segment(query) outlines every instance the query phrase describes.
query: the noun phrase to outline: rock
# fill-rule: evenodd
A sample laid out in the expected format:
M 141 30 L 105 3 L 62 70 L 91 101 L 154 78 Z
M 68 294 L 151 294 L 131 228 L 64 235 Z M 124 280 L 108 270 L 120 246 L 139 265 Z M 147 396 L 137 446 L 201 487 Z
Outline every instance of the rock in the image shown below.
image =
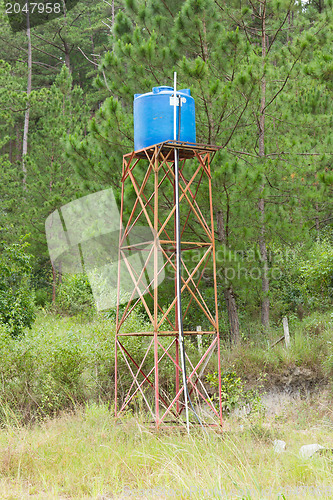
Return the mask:
M 273 449 L 275 453 L 280 453 L 284 452 L 286 447 L 286 443 L 282 440 L 274 440 L 273 443 L 274 447 Z
M 324 447 L 318 444 L 308 444 L 310 445 L 305 445 L 300 448 L 299 453 L 300 457 L 303 458 L 309 458 L 314 455 L 314 454 L 320 450 L 326 449 Z

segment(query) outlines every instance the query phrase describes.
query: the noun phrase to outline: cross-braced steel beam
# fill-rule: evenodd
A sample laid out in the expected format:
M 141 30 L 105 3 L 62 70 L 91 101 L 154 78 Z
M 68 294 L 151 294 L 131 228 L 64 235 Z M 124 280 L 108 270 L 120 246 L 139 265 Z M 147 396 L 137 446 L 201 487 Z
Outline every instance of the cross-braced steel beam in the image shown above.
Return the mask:
M 125 155 L 123 159 L 120 233 L 119 239 L 118 288 L 115 345 L 115 411 L 117 416 L 128 409 L 139 394 L 146 405 L 158 429 L 170 417 L 179 421 L 184 408 L 183 396 L 184 390 L 180 375 L 179 349 L 176 293 L 175 286 L 167 304 L 163 295 L 163 282 L 176 274 L 176 246 L 174 194 L 175 190 L 175 176 L 174 167 L 175 149 L 179 150 L 179 184 L 181 219 L 181 259 L 182 263 L 181 294 L 187 297 L 183 312 L 184 336 L 196 338 L 198 334 L 205 337 L 205 352 L 194 356 L 195 360 L 187 353 L 187 389 L 190 396 L 198 404 L 205 404 L 215 416 L 216 424 L 222 426 L 221 371 L 214 231 L 210 161 L 218 148 L 214 146 L 169 141 Z M 206 366 L 214 351 L 217 355 L 217 371 L 219 383 L 219 405 L 212 402 L 204 380 Z M 148 327 L 143 331 L 128 331 L 126 325 L 129 318 L 140 306 L 145 311 Z M 161 384 L 160 370 L 166 361 L 175 369 L 175 382 L 172 392 Z M 126 371 L 132 382 L 124 394 L 120 395 L 118 386 L 120 371 Z M 207 327 L 199 332 L 194 327 L 191 318 L 194 312 L 200 311 Z M 141 337 L 140 354 L 131 351 L 130 344 L 123 343 L 128 336 Z M 124 276 L 131 287 L 127 291 L 127 305 L 121 307 L 121 293 Z M 208 275 L 214 294 L 213 306 L 205 297 L 206 279 Z M 152 236 L 139 239 L 140 228 L 148 228 Z M 198 251 L 196 259 L 188 262 L 186 255 L 193 255 L 193 251 Z M 125 198 L 125 193 L 130 200 L 130 204 Z

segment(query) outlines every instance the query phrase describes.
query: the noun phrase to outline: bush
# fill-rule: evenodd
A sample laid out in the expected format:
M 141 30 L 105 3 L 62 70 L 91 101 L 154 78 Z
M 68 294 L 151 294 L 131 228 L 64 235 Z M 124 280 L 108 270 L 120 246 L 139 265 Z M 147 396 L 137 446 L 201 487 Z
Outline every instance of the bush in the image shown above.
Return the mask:
M 12 337 L 17 337 L 22 334 L 25 327 L 30 328 L 35 319 L 34 297 L 31 288 L 31 277 L 32 271 L 31 260 L 31 256 L 26 253 L 27 242 L 23 239 L 18 243 L 9 245 L 3 244 L 0 252 L 0 323 L 5 324 Z
M 235 408 L 242 406 L 246 406 L 249 407 L 249 412 L 263 412 L 263 407 L 261 403 L 261 400 L 258 389 L 245 390 L 245 384 L 239 376 L 233 371 L 229 371 L 221 374 L 221 390 L 222 408 L 229 413 Z M 206 379 L 210 386 L 218 391 L 219 387 L 218 372 L 208 373 Z M 218 402 L 218 392 L 214 394 L 213 399 Z
M 317 309 L 324 310 L 331 307 L 333 296 L 333 246 L 328 236 L 319 241 L 314 242 L 308 250 L 302 245 L 295 246 L 294 248 L 285 250 L 272 245 L 273 255 L 274 256 L 273 263 L 275 271 L 275 277 L 271 279 L 270 286 L 271 290 L 270 293 L 273 311 L 276 319 L 287 314 L 295 311 L 301 320 L 305 314 Z
M 304 286 L 309 304 L 319 307 L 331 305 L 333 296 L 333 246 L 327 238 L 322 241 L 317 241 L 313 246 L 309 254 L 307 259 L 302 262 L 300 266 L 300 278 Z
M 80 339 L 69 332 L 68 338 L 51 344 L 47 357 L 45 351 L 40 354 L 45 355 L 43 366 L 36 369 L 36 379 L 34 384 L 35 398 L 38 403 L 38 408 L 37 412 L 38 416 L 55 415 L 61 410 L 75 407 L 75 405 L 84 401 L 85 397 L 85 390 L 82 377 L 85 367 L 89 365 L 90 358 L 88 353 L 83 351 L 80 346 Z
M 93 296 L 90 284 L 88 278 L 83 274 L 75 274 L 71 275 L 67 274 L 62 277 L 62 281 L 59 285 L 57 290 L 56 301 L 57 310 L 62 314 L 69 315 L 73 315 L 81 313 L 90 314 L 94 312 L 95 308 Z
M 0 388 L 0 425 L 6 425 L 11 416 L 20 423 L 29 423 L 43 418 L 57 416 L 61 411 L 72 410 L 88 401 L 97 403 L 102 402 L 108 403 L 114 399 L 114 376 L 115 364 L 114 341 L 115 327 L 113 321 L 106 319 L 104 315 L 97 315 L 91 320 L 78 322 L 77 317 L 60 317 L 53 314 L 48 315 L 44 311 L 39 313 L 35 325 L 19 343 L 11 337 L 5 327 L 0 325 L 0 350 L 1 354 L 0 373 Z M 147 345 L 142 337 L 123 337 L 123 343 L 139 360 L 143 358 Z M 125 394 L 133 380 L 124 360 L 119 359 L 119 382 L 118 391 Z M 147 325 L 134 313 L 124 325 L 124 332 L 147 330 Z M 145 371 L 153 362 L 154 351 L 151 350 L 149 358 L 143 367 Z

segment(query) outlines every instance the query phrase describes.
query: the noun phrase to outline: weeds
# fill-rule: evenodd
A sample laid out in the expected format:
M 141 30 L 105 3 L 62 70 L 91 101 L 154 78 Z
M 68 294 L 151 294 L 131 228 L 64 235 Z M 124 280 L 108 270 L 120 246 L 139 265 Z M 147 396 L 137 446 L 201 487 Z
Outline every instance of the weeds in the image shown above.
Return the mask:
M 124 417 L 120 422 L 115 420 L 108 405 L 88 404 L 74 415 L 66 415 L 43 423 L 30 429 L 10 428 L 0 433 L 0 469 L 1 473 L 0 498 L 27 498 L 30 494 L 33 498 L 108 499 L 114 498 L 179 499 L 248 498 L 252 499 L 277 498 L 282 495 L 289 499 L 298 498 L 320 498 L 315 492 L 328 490 L 333 480 L 332 467 L 328 458 L 322 457 L 306 460 L 299 458 L 298 449 L 304 443 L 317 439 L 332 447 L 332 434 L 325 428 L 309 431 L 310 435 L 301 435 L 288 424 L 276 429 L 265 428 L 261 423 L 253 424 L 242 431 L 237 431 L 237 425 L 229 432 L 223 433 L 210 431 L 208 439 L 204 439 L 199 430 L 191 436 L 174 431 L 155 433 L 144 424 L 144 416 Z M 288 444 L 287 451 L 279 456 L 273 452 L 272 439 L 283 436 Z
M 0 369 L 0 425 L 7 426 L 8 420 L 13 419 L 22 424 L 58 415 L 61 411 L 72 410 L 88 401 L 98 403 L 112 401 L 114 392 L 114 320 L 99 315 L 92 319 L 73 317 L 61 317 L 40 312 L 35 324 L 21 340 L 13 339 L 5 329 L 0 329 L 1 364 Z M 307 377 L 307 388 L 319 382 L 328 382 L 333 372 L 333 348 L 332 337 L 333 327 L 331 315 L 308 317 L 304 329 L 302 322 L 293 320 L 291 331 L 292 338 L 290 350 L 279 344 L 270 350 L 258 341 L 251 347 L 247 340 L 235 348 L 223 347 L 222 352 L 222 367 L 226 377 L 235 376 L 229 380 L 225 379 L 223 383 L 223 398 L 225 411 L 249 403 L 252 409 L 258 412 L 260 408 L 260 394 L 274 385 L 284 386 L 290 378 L 295 387 L 300 383 L 300 377 Z M 161 383 L 170 394 L 174 393 L 174 367 L 166 356 L 160 368 Z M 139 337 L 124 337 L 124 344 L 141 360 L 147 348 L 147 339 Z M 146 330 L 145 320 L 139 315 L 132 315 L 124 326 L 124 332 Z M 132 380 L 119 359 L 119 367 L 124 370 L 118 390 L 125 392 Z M 196 346 L 188 342 L 186 348 L 193 358 L 198 357 Z M 206 372 L 214 373 L 218 361 L 212 356 Z M 152 349 L 145 360 L 146 367 L 152 367 Z M 314 325 L 325 325 L 319 334 L 313 334 Z M 142 409 L 141 401 L 133 401 L 136 410 Z
M 112 407 L 114 358 L 114 324 L 112 319 L 97 317 L 89 321 L 40 314 L 32 330 L 21 340 L 14 340 L 4 330 L 0 332 L 1 361 L 0 370 L 0 499 L 37 498 L 44 500 L 59 498 L 83 499 L 136 498 L 252 498 L 323 498 L 319 491 L 327 491 L 333 481 L 331 460 L 325 457 L 303 462 L 297 455 L 299 447 L 310 442 L 319 442 L 333 449 L 332 414 L 329 401 L 321 406 L 313 400 L 302 401 L 285 410 L 283 418 L 273 420 L 269 426 L 260 409 L 260 384 L 266 385 L 301 366 L 310 377 L 330 377 L 330 366 L 332 322 L 321 321 L 325 326 L 318 335 L 305 329 L 295 321 L 292 327 L 292 345 L 288 352 L 281 344 L 270 350 L 258 343 L 250 348 L 247 341 L 233 350 L 225 348 L 222 353 L 226 407 L 234 408 L 243 404 L 245 396 L 250 398 L 253 407 L 258 406 L 249 419 L 234 415 L 227 420 L 226 427 L 231 430 L 222 434 L 211 431 L 207 440 L 198 429 L 189 437 L 176 431 L 157 434 L 145 424 L 146 415 L 135 418 L 130 413 L 119 421 L 114 420 Z M 278 456 L 273 453 L 272 440 L 283 438 L 288 443 L 287 452 Z M 140 357 L 146 348 L 145 340 L 136 338 L 130 346 Z M 139 330 L 146 327 L 142 318 L 132 318 L 127 328 Z M 162 380 L 170 384 L 170 365 L 161 365 Z M 143 411 L 139 399 L 135 403 L 137 413 Z M 207 369 L 211 371 L 216 361 L 213 356 Z M 122 382 L 124 389 L 130 381 L 124 375 Z M 23 428 L 22 423 L 34 424 Z

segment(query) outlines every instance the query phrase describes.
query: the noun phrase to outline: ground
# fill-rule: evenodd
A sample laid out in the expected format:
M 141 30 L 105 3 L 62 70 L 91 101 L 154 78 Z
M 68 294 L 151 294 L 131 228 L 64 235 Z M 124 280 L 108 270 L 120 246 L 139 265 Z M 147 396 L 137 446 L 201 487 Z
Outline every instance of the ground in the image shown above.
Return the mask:
M 276 406 L 277 393 L 269 395 L 266 401 L 274 402 L 267 414 L 242 416 L 233 414 L 226 418 L 223 432 L 211 431 L 206 435 L 200 430 L 193 430 L 188 438 L 184 430 L 155 431 L 145 423 L 143 415 L 136 417 L 128 415 L 117 422 L 107 405 L 88 404 L 70 414 L 64 414 L 55 419 L 47 420 L 30 428 L 10 426 L 0 431 L 0 498 L 5 499 L 92 499 L 101 500 L 134 498 L 157 499 L 204 499 L 227 498 L 258 499 L 333 498 L 333 455 L 315 455 L 307 460 L 298 456 L 301 445 L 316 443 L 333 450 L 333 416 L 331 391 L 326 389 L 305 397 L 296 394 L 286 397 Z M 286 442 L 286 452 L 274 453 L 273 442 L 276 438 Z

